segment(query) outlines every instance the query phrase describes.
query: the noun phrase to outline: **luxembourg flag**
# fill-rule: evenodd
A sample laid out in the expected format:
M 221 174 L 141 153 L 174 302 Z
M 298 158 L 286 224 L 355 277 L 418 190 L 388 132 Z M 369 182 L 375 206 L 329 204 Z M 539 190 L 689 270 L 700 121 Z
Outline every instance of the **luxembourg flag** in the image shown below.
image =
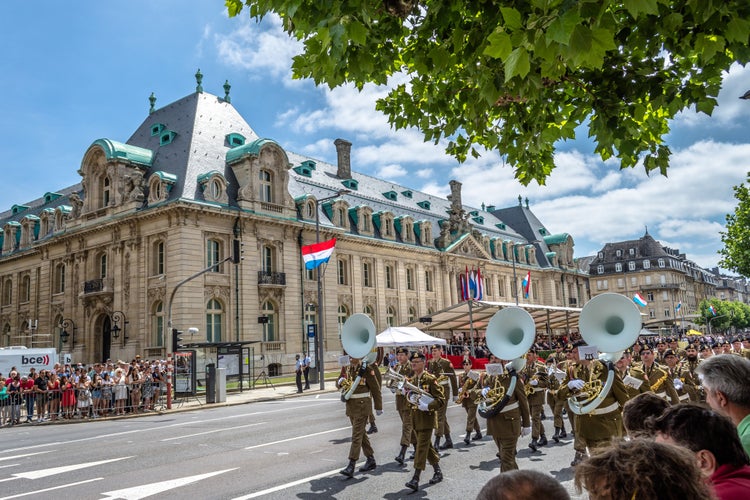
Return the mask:
M 639 294 L 641 293 L 636 293 L 633 297 L 633 301 L 638 305 L 642 307 L 646 307 L 647 305 L 647 301 Z
M 317 268 L 322 264 L 328 262 L 334 250 L 336 239 L 334 238 L 330 240 L 305 246 L 302 247 L 301 251 L 305 264 L 305 268 L 309 270 Z
M 709 305 L 709 308 L 708 308 L 710 312 L 713 316 L 717 316 L 717 313 L 713 305 Z
M 528 299 L 530 292 L 530 271 L 528 271 L 526 276 L 522 281 L 522 286 L 524 297 Z

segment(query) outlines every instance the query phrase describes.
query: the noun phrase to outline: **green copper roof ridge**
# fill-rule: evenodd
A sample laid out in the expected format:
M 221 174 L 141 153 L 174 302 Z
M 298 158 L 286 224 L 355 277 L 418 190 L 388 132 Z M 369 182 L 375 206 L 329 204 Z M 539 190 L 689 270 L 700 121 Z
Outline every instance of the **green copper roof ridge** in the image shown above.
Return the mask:
M 105 138 L 95 140 L 90 147 L 97 146 L 101 147 L 104 151 L 105 155 L 108 160 L 117 159 L 123 159 L 135 164 L 152 167 L 154 154 L 151 150 Z

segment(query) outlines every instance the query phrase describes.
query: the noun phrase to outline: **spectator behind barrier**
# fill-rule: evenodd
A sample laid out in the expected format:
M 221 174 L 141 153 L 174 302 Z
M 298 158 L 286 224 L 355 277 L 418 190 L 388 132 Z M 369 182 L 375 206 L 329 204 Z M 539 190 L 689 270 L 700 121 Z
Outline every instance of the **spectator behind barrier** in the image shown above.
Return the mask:
M 571 498 L 563 486 L 553 477 L 543 472 L 532 470 L 511 470 L 498 475 L 489 480 L 479 492 L 476 500 L 535 500 L 543 498 L 547 500 L 566 500 Z
M 652 392 L 645 392 L 638 395 L 626 402 L 623 408 L 623 423 L 627 434 L 631 437 L 654 437 L 654 432 L 652 427 L 654 419 L 662 415 L 669 406 L 667 401 L 657 396 Z

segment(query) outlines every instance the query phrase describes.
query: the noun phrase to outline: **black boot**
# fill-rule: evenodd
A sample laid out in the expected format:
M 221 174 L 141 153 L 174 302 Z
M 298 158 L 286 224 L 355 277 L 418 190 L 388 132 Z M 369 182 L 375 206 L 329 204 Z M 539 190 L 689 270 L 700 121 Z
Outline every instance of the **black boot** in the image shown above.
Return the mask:
M 541 420 L 546 420 L 546 415 L 543 410 L 540 416 Z
M 567 434 L 564 425 L 560 428 L 560 432 L 559 437 L 562 438 L 567 438 L 568 435 Z
M 432 467 L 434 468 L 434 472 L 433 477 L 429 480 L 429 484 L 436 484 L 442 481 L 443 479 L 443 475 L 441 470 L 439 464 L 436 464 Z
M 344 475 L 350 478 L 353 477 L 354 473 L 355 465 L 355 460 L 350 460 L 349 463 L 346 468 L 340 471 L 340 474 Z
M 378 431 L 376 424 L 372 423 L 369 428 L 366 432 L 367 434 L 371 434 L 379 432 Z
M 546 435 L 542 434 L 539 439 L 538 444 L 540 446 L 544 446 L 548 444 L 548 439 L 547 441 Z
M 451 437 L 448 433 L 445 436 L 445 441 L 443 445 L 439 448 L 444 450 L 446 449 L 453 448 L 453 445 Z
M 477 440 L 481 440 L 483 436 L 481 432 L 482 431 L 476 431 L 475 435 L 472 438 L 472 440 L 476 441 Z
M 414 474 L 411 480 L 405 484 L 406 487 L 411 489 L 416 492 L 419 488 L 419 482 L 421 471 L 422 470 L 416 469 L 415 468 Z
M 469 445 L 471 441 L 471 432 L 469 431 L 467 431 L 465 435 L 464 442 L 467 445 Z
M 437 452 L 440 448 L 440 444 L 441 436 L 436 436 L 434 442 L 434 447 Z
M 359 472 L 365 472 L 373 470 L 376 468 L 376 462 L 373 456 L 369 456 L 371 457 L 367 457 L 365 464 L 359 468 Z
M 556 442 L 554 443 L 559 443 L 560 439 L 560 429 L 559 427 L 555 427 L 555 432 L 552 439 Z
M 538 449 L 538 444 L 537 439 L 532 439 L 528 446 L 532 451 L 536 452 Z
M 399 453 L 395 458 L 396 462 L 397 462 L 402 465 L 404 465 L 405 461 L 405 455 L 407 447 L 406 445 L 402 445 Z

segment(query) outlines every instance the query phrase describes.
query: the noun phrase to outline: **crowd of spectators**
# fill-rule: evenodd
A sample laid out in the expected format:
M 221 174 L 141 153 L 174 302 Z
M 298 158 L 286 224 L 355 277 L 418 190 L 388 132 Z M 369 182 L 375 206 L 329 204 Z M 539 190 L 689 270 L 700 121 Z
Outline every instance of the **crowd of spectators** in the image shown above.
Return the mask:
M 153 411 L 155 404 L 164 392 L 166 379 L 166 362 L 162 360 L 142 360 L 138 356 L 130 362 L 108 360 L 104 363 L 96 363 L 90 366 L 63 364 L 56 364 L 53 370 L 42 370 L 38 372 L 33 368 L 26 374 L 13 367 L 9 374 L 0 374 L 0 426 L 8 426 L 34 422 L 54 421 L 60 419 L 92 419 L 116 415 Z

